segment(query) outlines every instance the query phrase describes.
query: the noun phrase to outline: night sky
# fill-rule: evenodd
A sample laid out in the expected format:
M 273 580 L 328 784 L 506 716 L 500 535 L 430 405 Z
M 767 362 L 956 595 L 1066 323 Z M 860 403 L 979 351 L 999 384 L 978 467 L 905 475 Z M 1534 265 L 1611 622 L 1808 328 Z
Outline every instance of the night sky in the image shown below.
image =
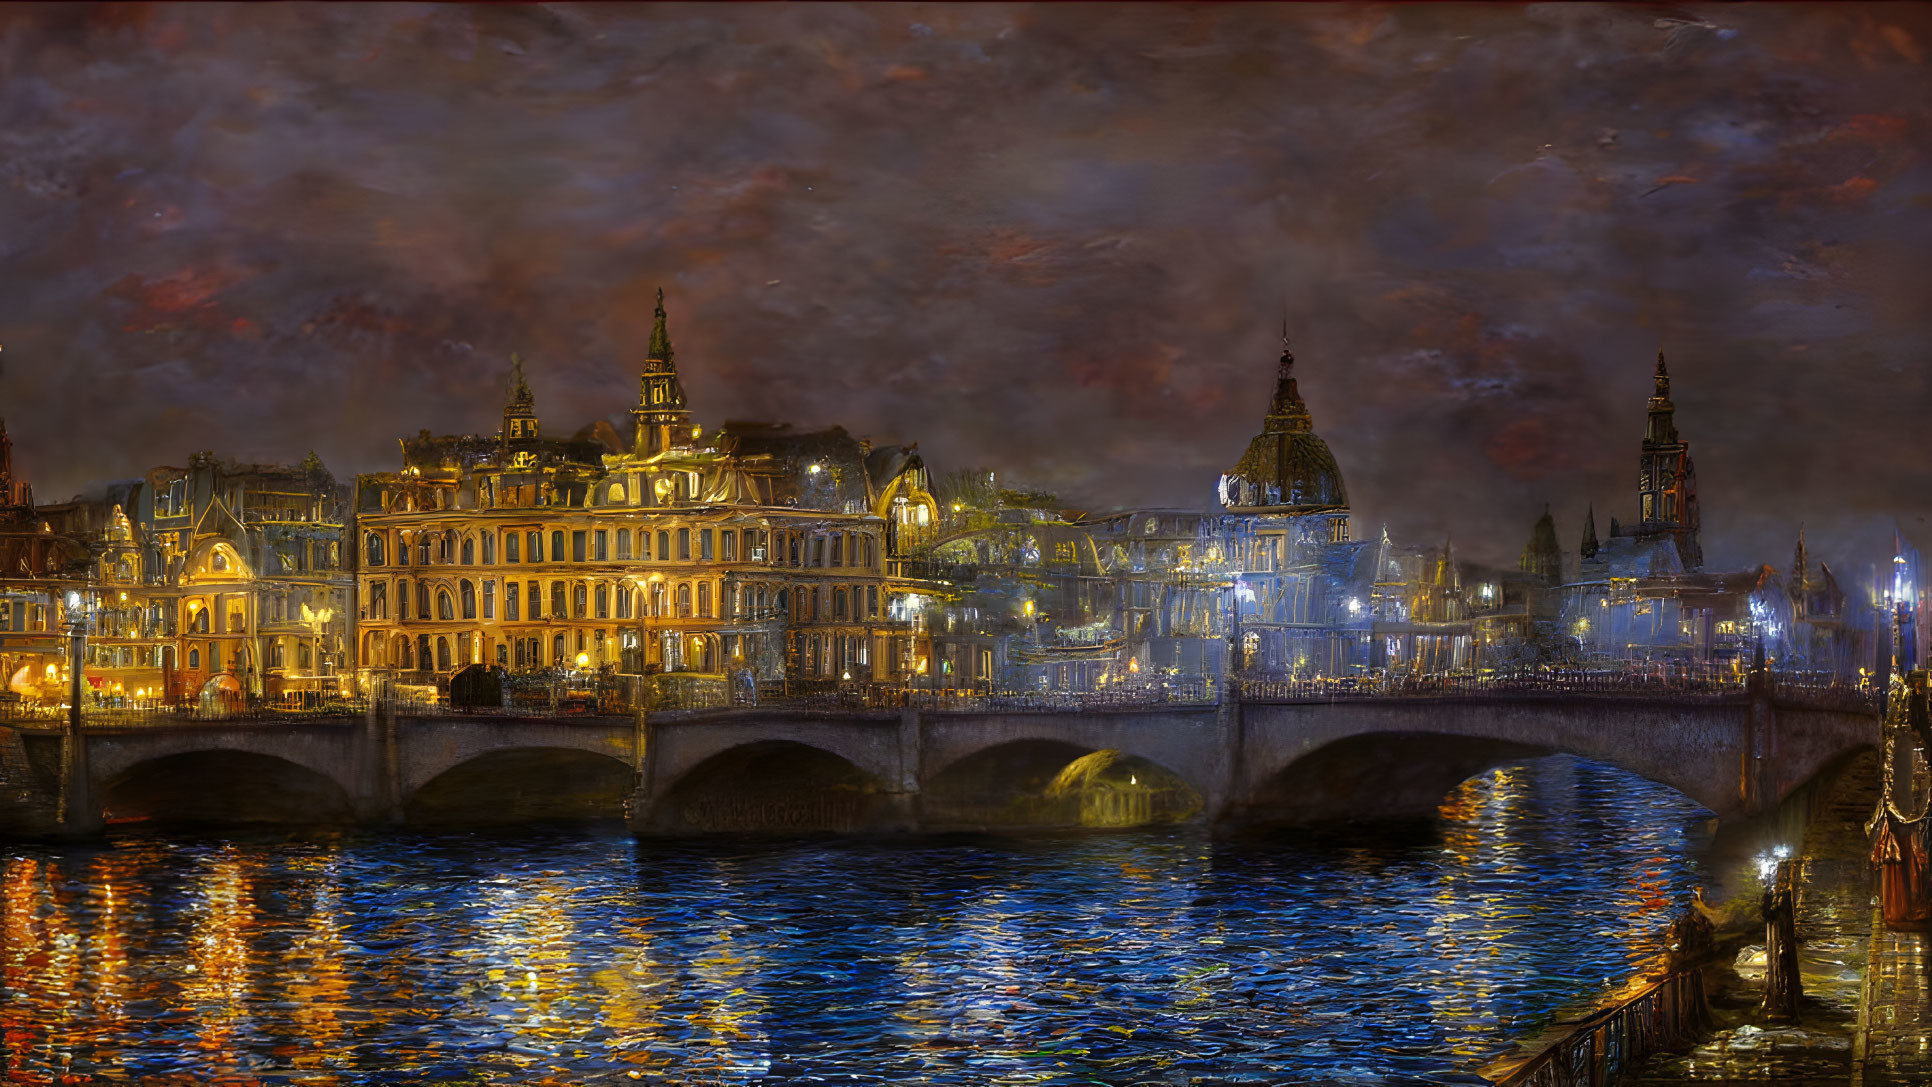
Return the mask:
M 1465 557 L 1512 562 L 1546 500 L 1570 549 L 1592 500 L 1600 527 L 1634 517 L 1636 457 L 1656 350 L 1669 354 L 1681 429 L 1694 444 L 1711 566 L 1786 565 L 1801 518 L 1814 549 L 1849 576 L 1888 554 L 1894 518 L 1932 544 L 1927 417 L 1932 235 L 1932 10 L 1917 6 L 1609 7 L 613 6 L 270 6 L 0 8 L 0 409 L 42 502 L 208 448 L 247 459 L 295 461 L 313 447 L 340 476 L 396 467 L 401 435 L 496 430 L 511 351 L 522 352 L 548 433 L 629 416 L 656 287 L 665 288 L 679 364 L 699 420 L 771 418 L 918 445 L 936 471 L 990 466 L 1084 508 L 1203 504 L 1259 426 L 1271 390 L 1285 309 L 1304 395 L 1343 469 L 1364 537 L 1385 521 L 1407 543 L 1454 538 Z

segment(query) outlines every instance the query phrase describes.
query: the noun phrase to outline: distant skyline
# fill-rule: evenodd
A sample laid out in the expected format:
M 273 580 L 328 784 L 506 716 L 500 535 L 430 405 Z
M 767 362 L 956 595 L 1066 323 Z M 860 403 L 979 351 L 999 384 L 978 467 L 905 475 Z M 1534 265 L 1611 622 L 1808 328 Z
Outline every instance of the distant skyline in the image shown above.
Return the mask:
M 680 369 L 698 420 L 771 419 L 918 445 L 936 472 L 986 466 L 1084 508 L 1203 505 L 1262 422 L 1286 307 L 1302 391 L 1347 480 L 1358 537 L 1387 525 L 1406 544 L 1453 539 L 1467 558 L 1511 564 L 1547 501 L 1570 553 L 1592 502 L 1599 528 L 1635 518 L 1636 460 L 1656 350 L 1668 354 L 1679 423 L 1697 464 L 1709 568 L 1788 564 L 1798 526 L 1849 587 L 1889 551 L 1893 519 L 1931 544 L 1926 251 L 1932 251 L 1931 9 L 1853 4 L 1737 6 L 497 6 L 18 6 L 0 9 L 0 409 L 42 502 L 208 449 L 242 459 L 298 461 L 313 448 L 340 477 L 395 467 L 404 435 L 495 430 L 513 353 L 521 352 L 548 432 L 629 418 L 656 288 L 663 286 Z

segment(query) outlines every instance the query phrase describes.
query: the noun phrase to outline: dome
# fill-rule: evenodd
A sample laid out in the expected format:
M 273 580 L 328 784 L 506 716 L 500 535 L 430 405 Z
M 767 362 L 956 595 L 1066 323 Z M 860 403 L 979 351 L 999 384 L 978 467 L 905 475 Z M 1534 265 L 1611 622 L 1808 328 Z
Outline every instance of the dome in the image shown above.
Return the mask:
M 1221 479 L 1221 503 L 1232 511 L 1294 514 L 1342 512 L 1349 504 L 1341 472 L 1327 444 L 1313 432 L 1311 416 L 1300 397 L 1292 372 L 1293 356 L 1284 347 L 1275 394 L 1261 434 L 1254 438 L 1233 471 Z

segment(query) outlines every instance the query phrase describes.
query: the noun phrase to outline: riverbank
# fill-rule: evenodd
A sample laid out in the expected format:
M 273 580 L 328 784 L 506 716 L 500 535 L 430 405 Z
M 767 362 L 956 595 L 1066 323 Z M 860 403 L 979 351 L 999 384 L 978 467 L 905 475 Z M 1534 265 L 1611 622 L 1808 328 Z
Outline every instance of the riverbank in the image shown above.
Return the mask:
M 1841 1087 L 1849 1081 L 1872 932 L 1872 883 L 1864 825 L 1877 800 L 1879 764 L 1875 754 L 1846 767 L 1806 826 L 1797 857 L 1800 867 L 1797 907 L 1800 970 L 1804 997 L 1798 1023 L 1774 1023 L 1761 1014 L 1764 930 L 1748 890 L 1732 901 L 1721 946 L 1724 953 L 1707 974 L 1714 1030 L 1707 1039 L 1687 1050 L 1656 1055 L 1641 1063 L 1622 1081 L 1634 1087 L 1659 1087 L 1666 1084 L 1778 1084 L 1793 1087 Z

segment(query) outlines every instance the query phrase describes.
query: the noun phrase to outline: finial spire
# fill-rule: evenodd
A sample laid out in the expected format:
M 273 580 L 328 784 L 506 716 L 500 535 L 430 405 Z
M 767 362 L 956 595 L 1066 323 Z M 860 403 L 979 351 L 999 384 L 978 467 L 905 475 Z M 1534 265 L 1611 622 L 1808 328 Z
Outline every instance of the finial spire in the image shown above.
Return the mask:
M 511 357 L 512 369 L 508 401 L 511 406 L 527 408 L 533 404 L 533 398 L 527 385 L 520 353 L 513 353 Z
M 656 293 L 656 305 L 654 313 L 654 323 L 645 359 L 667 363 L 672 361 L 672 350 L 667 329 L 667 317 L 664 305 L 664 291 L 660 286 Z

